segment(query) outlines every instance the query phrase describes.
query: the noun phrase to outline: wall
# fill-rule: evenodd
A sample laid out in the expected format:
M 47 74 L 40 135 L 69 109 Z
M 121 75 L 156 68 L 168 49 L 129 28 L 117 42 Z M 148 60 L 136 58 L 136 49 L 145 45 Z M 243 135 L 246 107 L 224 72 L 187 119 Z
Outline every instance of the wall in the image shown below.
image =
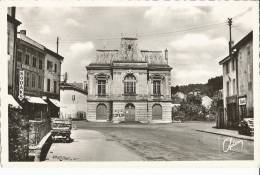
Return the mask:
M 147 71 L 145 70 L 131 70 L 131 71 L 124 69 L 114 69 L 113 72 L 113 76 L 112 87 L 113 87 L 111 92 L 113 96 L 114 97 L 121 98 L 124 93 L 124 79 L 127 74 L 130 73 L 134 75 L 136 79 L 136 94 L 138 95 L 137 97 L 141 96 L 142 97 L 147 97 L 148 93 L 147 89 L 148 84 L 147 83 Z
M 44 77 L 44 92 L 51 93 L 54 94 L 58 95 L 59 93 L 59 86 L 61 70 L 61 61 L 52 55 L 48 53 L 46 53 L 45 58 L 45 63 L 44 72 L 45 70 Z M 51 61 L 53 63 L 53 67 L 51 71 L 49 70 L 47 70 L 47 61 Z M 47 89 L 47 80 L 50 79 L 50 91 L 48 92 Z M 57 82 L 56 93 L 54 93 L 54 81 L 56 81 Z M 57 66 L 57 70 L 58 71 L 54 72 L 54 67 L 55 63 Z
M 104 121 L 108 121 L 109 119 L 109 117 L 110 119 L 112 115 L 111 106 L 111 102 L 102 101 L 98 101 L 92 102 L 94 101 L 88 101 L 87 110 L 87 120 L 90 121 L 99 121 L 97 120 L 96 119 L 96 110 L 98 105 L 101 104 L 105 104 L 107 108 L 106 107 L 107 111 L 107 120 Z
M 88 95 L 89 99 L 97 99 L 98 92 L 97 91 L 97 79 L 94 77 L 97 76 L 99 74 L 105 74 L 110 77 L 109 78 L 107 81 L 106 86 L 106 92 L 108 96 L 103 98 L 109 98 L 111 94 L 111 82 L 112 84 L 111 74 L 110 70 L 88 70 Z
M 44 54 L 43 50 L 41 50 L 35 47 L 33 47 L 29 44 L 22 41 L 23 40 L 18 39 L 17 42 L 17 53 L 19 50 L 22 54 L 22 56 L 21 63 L 18 59 L 17 62 L 17 70 L 16 89 L 18 89 L 19 83 L 18 76 L 19 78 L 19 72 L 20 70 L 24 70 L 25 72 L 25 80 L 23 81 L 26 81 L 26 74 L 29 73 L 29 86 L 24 86 L 24 90 L 25 95 L 40 96 L 42 96 L 44 80 Z M 27 65 L 25 64 L 25 60 L 26 54 L 29 54 L 29 65 Z M 35 76 L 35 87 L 32 87 L 32 77 L 33 73 Z M 34 55 L 36 58 L 36 67 L 33 67 L 32 64 L 33 64 L 32 61 Z M 39 69 L 39 60 L 42 60 L 42 69 Z M 41 85 L 39 88 L 38 85 L 39 77 L 40 76 Z
M 239 71 L 238 70 L 239 80 L 238 82 L 239 84 L 238 88 L 239 92 L 239 97 L 244 96 L 248 97 L 247 98 L 247 105 L 246 103 L 247 109 L 247 115 L 251 116 L 252 118 L 253 114 L 253 48 L 252 39 L 250 42 L 242 46 L 239 51 L 238 59 L 238 63 Z
M 168 65 L 161 51 L 140 51 L 138 48 L 137 39 L 133 38 L 122 38 L 121 41 L 119 50 L 97 50 L 97 56 L 96 61 L 87 68 L 88 92 L 88 112 L 87 116 L 88 120 L 96 121 L 96 109 L 98 104 L 101 103 L 107 105 L 107 112 L 109 116 L 115 115 L 118 110 L 125 110 L 126 104 L 130 103 L 134 104 L 135 108 L 136 116 L 135 120 L 144 122 L 148 122 L 152 121 L 152 105 L 156 103 L 161 104 L 163 113 L 162 121 L 171 122 L 171 77 L 170 70 L 161 69 Z M 124 79 L 127 74 L 131 74 L 135 76 L 136 80 L 136 95 L 124 95 Z M 102 74 L 107 77 L 106 82 L 106 96 L 98 96 L 97 89 L 97 76 Z M 154 96 L 153 91 L 153 76 L 158 75 L 161 77 L 161 96 Z M 158 66 L 150 68 L 148 64 L 149 64 Z M 94 63 L 100 63 L 97 65 Z M 164 64 L 162 68 L 161 64 Z M 101 66 L 104 66 L 103 70 Z M 108 64 L 110 65 L 103 65 Z
M 223 75 L 223 95 L 224 113 L 224 125 L 227 126 L 227 122 L 228 118 L 227 113 L 227 99 L 226 101 L 227 93 L 227 82 L 229 82 L 229 96 L 232 96 L 237 94 L 237 92 L 234 92 L 233 89 L 233 80 L 234 78 L 236 82 L 236 67 L 234 71 L 232 68 L 232 61 L 228 60 L 228 61 L 224 63 L 222 67 Z M 226 70 L 228 65 L 229 69 L 229 73 L 228 74 Z M 237 56 L 235 56 L 232 58 L 237 60 Z M 237 84 L 234 86 L 236 86 L 235 89 L 237 89 Z
M 7 48 L 8 58 L 8 86 L 10 91 L 11 89 L 9 88 L 12 88 L 13 84 L 13 76 L 14 62 L 13 64 L 14 60 L 14 50 L 15 45 L 14 41 L 15 35 L 15 25 L 13 23 L 9 22 L 7 24 L 7 29 L 8 41 L 7 45 L 8 44 Z
M 70 117 L 75 118 L 78 111 L 83 111 L 87 113 L 87 95 L 86 95 L 74 90 L 65 90 L 61 89 L 60 92 L 60 105 L 61 103 L 60 112 L 62 117 L 66 118 Z M 72 96 L 75 95 L 75 101 L 72 100 Z

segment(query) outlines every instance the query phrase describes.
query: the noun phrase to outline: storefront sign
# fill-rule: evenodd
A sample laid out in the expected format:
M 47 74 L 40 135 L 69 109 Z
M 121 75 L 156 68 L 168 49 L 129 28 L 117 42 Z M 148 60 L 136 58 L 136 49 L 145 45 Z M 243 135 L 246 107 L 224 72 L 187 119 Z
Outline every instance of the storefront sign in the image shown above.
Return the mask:
M 20 101 L 21 99 L 21 102 L 24 98 L 24 70 L 21 70 L 19 73 L 19 92 L 18 97 Z
M 243 98 L 239 98 L 239 105 L 246 105 L 246 97 L 241 97 Z

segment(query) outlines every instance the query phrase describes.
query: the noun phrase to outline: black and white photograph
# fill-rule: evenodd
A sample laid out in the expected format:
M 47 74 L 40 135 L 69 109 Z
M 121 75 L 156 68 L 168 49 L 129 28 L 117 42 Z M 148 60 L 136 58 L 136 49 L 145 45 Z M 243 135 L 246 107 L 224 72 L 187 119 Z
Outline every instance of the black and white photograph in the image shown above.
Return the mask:
M 6 139 L 1 139 L 5 162 L 48 163 L 73 162 L 126 162 L 217 161 L 257 161 L 256 148 L 255 126 L 259 124 L 259 109 L 257 105 L 259 94 L 259 66 L 259 27 L 259 1 L 236 1 L 223 3 L 175 3 L 175 5 L 120 5 L 111 5 L 57 6 L 53 5 L 37 6 L 10 6 L 6 7 L 7 25 L 7 50 L 6 54 L 8 77 L 5 85 L 7 93 L 4 99 L 8 105 L 7 116 L 1 114 L 1 126 L 6 128 Z

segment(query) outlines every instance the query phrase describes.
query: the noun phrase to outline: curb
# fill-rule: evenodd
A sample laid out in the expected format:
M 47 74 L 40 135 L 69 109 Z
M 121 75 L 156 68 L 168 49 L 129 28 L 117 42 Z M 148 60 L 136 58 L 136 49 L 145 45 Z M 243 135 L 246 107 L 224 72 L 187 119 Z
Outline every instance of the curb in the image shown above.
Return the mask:
M 233 137 L 239 139 L 247 140 L 250 141 L 254 141 L 254 138 L 249 138 L 241 136 L 238 136 L 226 134 L 216 132 L 203 130 L 195 129 L 196 131 L 208 133 L 213 134 L 225 136 L 229 137 Z

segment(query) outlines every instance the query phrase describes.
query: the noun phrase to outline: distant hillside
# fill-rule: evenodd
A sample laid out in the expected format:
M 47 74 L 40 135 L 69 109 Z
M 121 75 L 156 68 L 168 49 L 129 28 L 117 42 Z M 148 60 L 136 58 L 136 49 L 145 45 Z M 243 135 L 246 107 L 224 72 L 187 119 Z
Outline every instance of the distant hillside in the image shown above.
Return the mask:
M 193 84 L 178 86 L 172 86 L 171 89 L 171 93 L 174 94 L 179 91 L 184 93 L 187 94 L 192 91 L 199 90 L 197 91 L 201 91 L 202 94 L 205 94 L 211 97 L 213 96 L 214 92 L 223 88 L 223 77 L 221 76 L 216 76 L 218 77 L 210 78 L 206 84 Z

